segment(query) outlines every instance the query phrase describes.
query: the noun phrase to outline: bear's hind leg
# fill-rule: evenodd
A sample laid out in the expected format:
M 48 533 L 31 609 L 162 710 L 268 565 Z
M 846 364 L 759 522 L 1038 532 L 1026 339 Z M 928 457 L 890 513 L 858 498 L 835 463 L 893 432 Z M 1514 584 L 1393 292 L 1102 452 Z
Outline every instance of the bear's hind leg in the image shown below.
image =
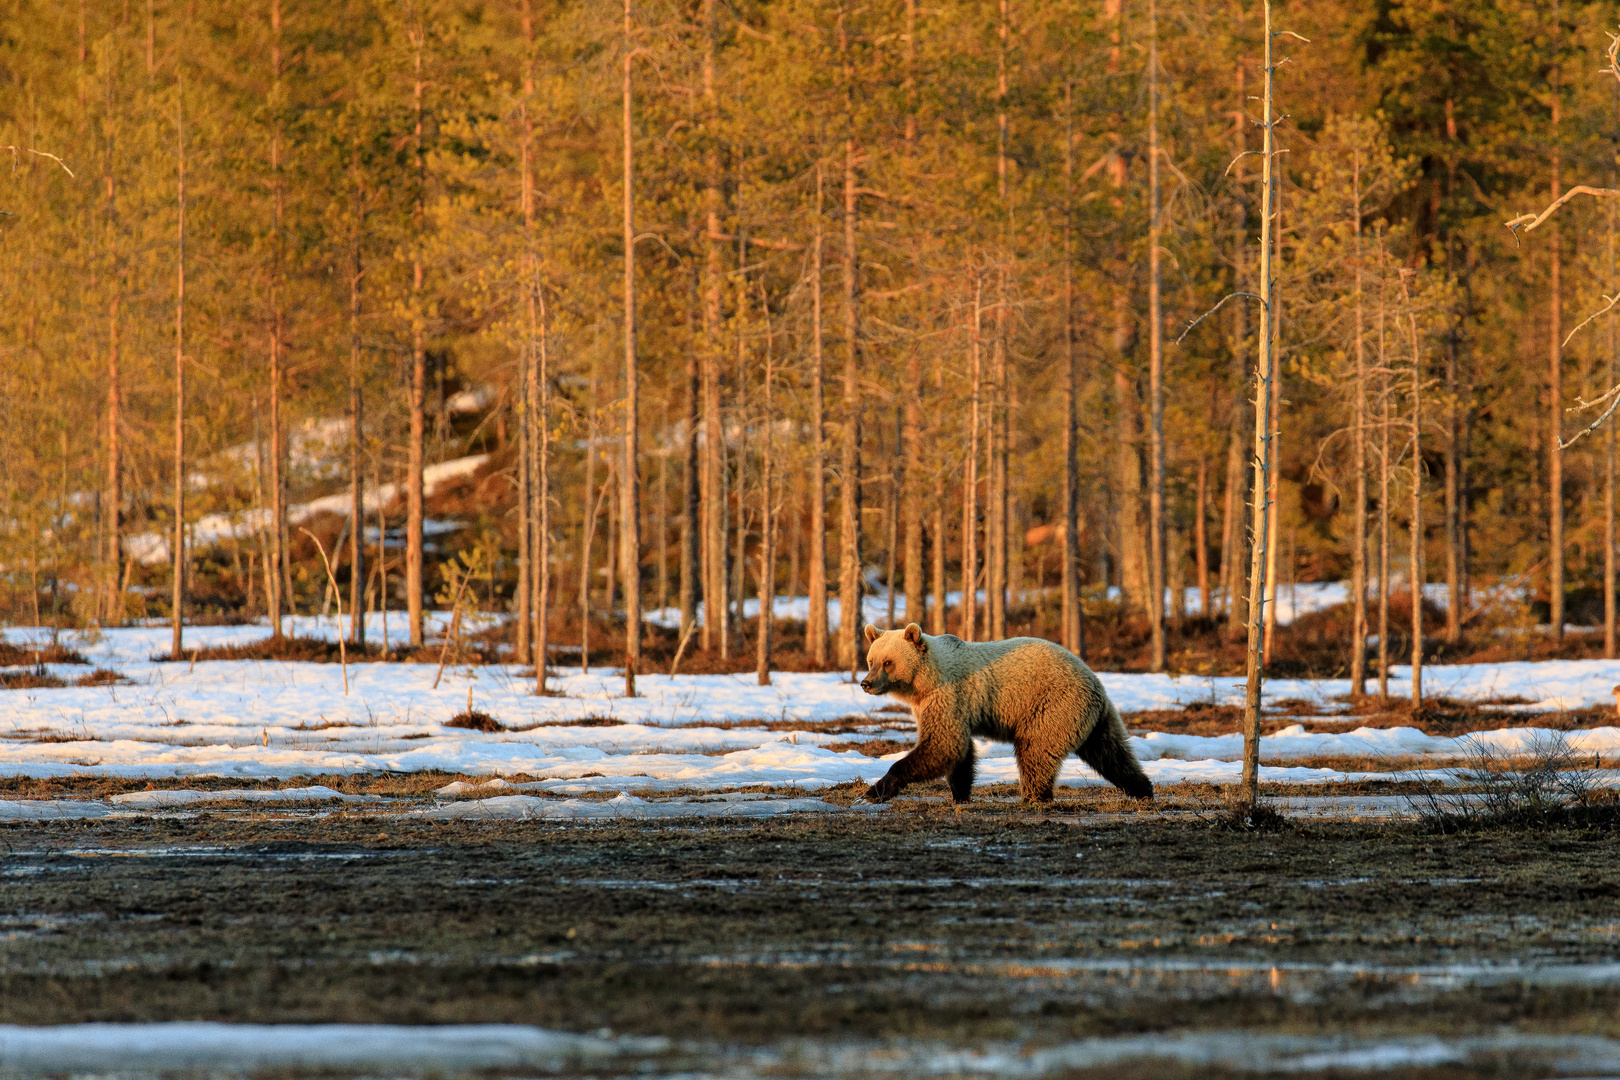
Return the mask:
M 1020 795 L 1026 802 L 1045 803 L 1052 801 L 1055 782 L 1063 761 L 1063 756 L 1055 756 L 1046 748 L 1015 741 L 1014 748 L 1020 781 Z
M 948 783 L 954 803 L 965 804 L 970 800 L 976 765 L 974 747 L 969 739 L 966 755 L 953 767 L 948 776 Z

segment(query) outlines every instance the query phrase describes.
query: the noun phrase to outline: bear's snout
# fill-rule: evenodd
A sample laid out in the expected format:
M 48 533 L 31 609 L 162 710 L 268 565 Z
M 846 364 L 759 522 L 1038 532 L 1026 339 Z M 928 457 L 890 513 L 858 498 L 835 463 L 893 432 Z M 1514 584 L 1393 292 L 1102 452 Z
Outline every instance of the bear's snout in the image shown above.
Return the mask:
M 860 685 L 863 690 L 869 694 L 877 694 L 883 692 L 876 688 L 875 680 L 873 675 L 869 674 L 867 677 L 860 681 Z

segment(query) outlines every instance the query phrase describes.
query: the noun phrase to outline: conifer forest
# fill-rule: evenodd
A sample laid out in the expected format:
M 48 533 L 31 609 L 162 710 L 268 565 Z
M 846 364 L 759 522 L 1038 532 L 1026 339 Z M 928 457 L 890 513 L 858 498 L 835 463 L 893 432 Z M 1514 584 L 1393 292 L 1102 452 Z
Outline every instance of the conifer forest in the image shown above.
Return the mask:
M 1273 660 L 1370 680 L 1385 649 L 1469 654 L 1471 627 L 1548 625 L 1541 655 L 1579 655 L 1564 626 L 1614 626 L 1617 154 L 1620 120 L 1614 5 L 1570 0 L 1255 4 L 1172 1 L 597 0 L 16 0 L 0 48 L 0 289 L 0 559 L 6 621 L 79 628 L 185 616 L 189 624 L 391 609 L 421 645 L 426 609 L 509 613 L 503 632 L 526 657 L 565 645 L 627 670 L 850 670 L 864 654 L 855 608 L 975 640 L 1044 635 L 1116 668 L 1240 672 L 1252 602 L 1307 583 L 1348 581 L 1350 600 Z M 1446 588 L 1426 645 L 1407 643 L 1413 579 Z

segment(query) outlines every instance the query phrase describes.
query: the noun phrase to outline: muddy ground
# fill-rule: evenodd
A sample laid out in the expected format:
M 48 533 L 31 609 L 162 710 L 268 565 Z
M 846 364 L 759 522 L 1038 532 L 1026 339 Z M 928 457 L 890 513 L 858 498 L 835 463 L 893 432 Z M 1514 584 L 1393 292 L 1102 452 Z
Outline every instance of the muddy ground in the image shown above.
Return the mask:
M 1478 831 L 1444 837 L 1415 824 L 1296 824 L 1249 831 L 1212 811 L 1147 818 L 1082 792 L 1045 814 L 990 798 L 959 814 L 932 800 L 902 800 L 887 812 L 729 822 L 431 823 L 386 815 L 241 812 L 0 826 L 0 1018 L 18 1024 L 188 1019 L 268 1022 L 519 1023 L 564 1030 L 707 1040 L 715 1046 L 768 1047 L 784 1039 L 928 1041 L 965 1049 L 1013 1039 L 1025 1048 L 1093 1036 L 1200 1030 L 1394 1037 L 1519 1032 L 1620 1037 L 1620 979 L 1567 974 L 1620 960 L 1620 832 L 1612 828 Z M 1383 1074 L 1387 1076 L 1520 1075 L 1511 1059 Z M 1109 1075 L 1182 1075 L 1157 1065 L 1108 1070 Z

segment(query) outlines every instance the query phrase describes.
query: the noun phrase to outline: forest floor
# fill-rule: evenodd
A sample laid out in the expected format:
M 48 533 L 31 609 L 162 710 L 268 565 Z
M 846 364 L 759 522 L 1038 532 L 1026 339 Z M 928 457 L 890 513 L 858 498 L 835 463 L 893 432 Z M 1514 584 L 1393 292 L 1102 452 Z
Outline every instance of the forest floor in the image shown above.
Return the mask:
M 990 796 L 957 813 L 936 797 L 904 798 L 879 814 L 576 824 L 428 820 L 372 811 L 214 810 L 111 820 L 1 824 L 0 1015 L 14 1026 L 219 1021 L 239 1040 L 256 1024 L 521 1025 L 582 1034 L 583 1044 L 526 1057 L 486 1027 L 478 1052 L 375 1061 L 396 1075 L 522 1075 L 755 1076 L 1310 1076 L 1461 1077 L 1613 1074 L 1620 1065 L 1620 832 L 1610 818 L 1444 835 L 1427 824 L 1241 819 L 1212 799 L 1172 798 L 1145 812 L 1097 790 L 1069 791 L 1047 812 Z M 164 1051 L 163 1027 L 66 1028 L 79 1039 L 58 1061 L 107 1074 L 194 1069 L 273 1076 L 365 1075 L 350 1054 L 294 1056 L 262 1048 L 256 1069 L 212 1069 L 197 1028 Z M 0 1028 L 0 1074 L 38 1064 L 39 1046 Z M 146 1040 L 115 1063 L 95 1056 L 135 1030 Z

